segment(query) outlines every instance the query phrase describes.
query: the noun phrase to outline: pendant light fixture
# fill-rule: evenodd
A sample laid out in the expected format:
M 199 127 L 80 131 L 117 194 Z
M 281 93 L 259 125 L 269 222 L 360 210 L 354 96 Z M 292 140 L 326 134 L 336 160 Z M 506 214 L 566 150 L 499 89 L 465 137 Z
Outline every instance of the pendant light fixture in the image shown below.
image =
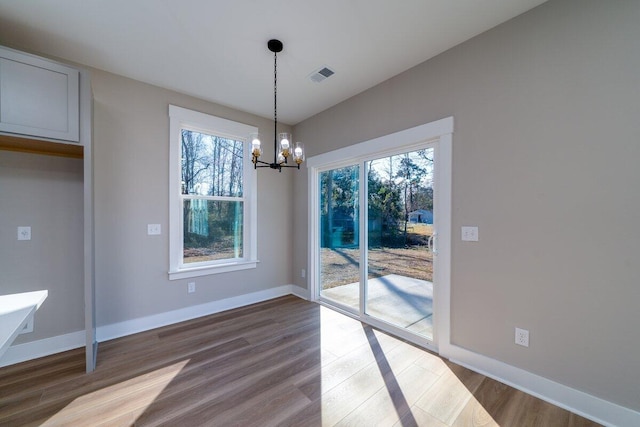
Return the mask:
M 258 160 L 262 152 L 260 136 L 257 132 L 250 135 L 252 159 L 254 165 L 254 169 L 268 167 L 282 172 L 282 168 L 295 168 L 300 169 L 300 165 L 304 160 L 304 149 L 302 143 L 298 142 L 294 144 L 290 134 L 286 132 L 278 133 L 277 126 L 277 53 L 281 52 L 283 48 L 282 42 L 276 39 L 268 40 L 268 49 L 274 53 L 274 158 L 272 163 Z M 288 162 L 291 157 L 295 165 L 289 165 Z

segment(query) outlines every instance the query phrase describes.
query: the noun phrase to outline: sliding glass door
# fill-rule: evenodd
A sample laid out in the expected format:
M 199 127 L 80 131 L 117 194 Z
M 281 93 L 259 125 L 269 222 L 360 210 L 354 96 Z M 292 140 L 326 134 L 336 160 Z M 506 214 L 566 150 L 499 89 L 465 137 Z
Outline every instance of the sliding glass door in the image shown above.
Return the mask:
M 434 232 L 433 180 L 434 148 L 427 148 L 374 159 L 367 163 L 367 191 L 366 196 L 368 217 L 367 222 L 367 274 L 364 291 L 365 299 L 364 309 L 365 314 L 397 327 L 422 335 L 429 340 L 433 340 L 433 261 L 432 244 Z
M 416 343 L 435 347 L 439 332 L 448 337 L 449 326 L 448 319 L 450 252 L 450 182 L 452 117 L 309 159 L 311 246 L 310 261 L 312 298 Z
M 321 299 L 344 310 L 376 320 L 421 336 L 429 340 L 433 340 L 433 267 L 434 199 L 433 179 L 435 149 L 427 144 L 424 148 L 392 154 L 351 165 L 320 171 L 318 175 L 319 213 L 319 295 Z

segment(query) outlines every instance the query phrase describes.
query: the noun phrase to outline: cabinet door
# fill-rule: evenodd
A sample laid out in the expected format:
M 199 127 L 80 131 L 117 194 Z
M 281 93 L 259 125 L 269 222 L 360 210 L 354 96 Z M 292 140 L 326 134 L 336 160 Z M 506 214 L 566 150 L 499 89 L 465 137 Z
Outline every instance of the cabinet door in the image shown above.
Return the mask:
M 79 71 L 74 69 L 33 56 L 13 51 L 0 49 L 0 131 L 18 134 L 78 142 L 79 138 Z

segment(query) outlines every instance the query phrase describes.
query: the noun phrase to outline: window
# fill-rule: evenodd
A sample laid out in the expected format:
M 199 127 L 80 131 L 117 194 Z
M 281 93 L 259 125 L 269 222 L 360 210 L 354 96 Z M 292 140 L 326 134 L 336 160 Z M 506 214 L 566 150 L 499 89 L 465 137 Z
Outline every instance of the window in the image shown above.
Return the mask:
M 259 131 L 255 127 L 169 105 L 170 127 L 170 280 L 256 267 L 256 174 L 247 152 L 248 147 L 246 139 L 250 133 Z

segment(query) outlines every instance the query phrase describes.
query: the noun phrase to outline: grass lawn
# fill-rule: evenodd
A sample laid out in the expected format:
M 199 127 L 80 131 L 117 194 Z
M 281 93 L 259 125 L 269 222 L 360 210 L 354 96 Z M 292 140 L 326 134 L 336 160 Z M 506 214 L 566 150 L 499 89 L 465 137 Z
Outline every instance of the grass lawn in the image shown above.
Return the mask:
M 415 243 L 404 247 L 389 247 L 371 248 L 368 252 L 369 262 L 368 277 L 371 278 L 384 276 L 390 274 L 396 274 L 428 281 L 432 281 L 433 266 L 432 261 L 432 254 L 427 247 L 427 242 L 432 233 L 432 226 L 424 224 L 409 224 L 408 229 L 408 242 Z M 327 289 L 359 281 L 360 248 L 321 248 L 321 277 L 322 289 Z

